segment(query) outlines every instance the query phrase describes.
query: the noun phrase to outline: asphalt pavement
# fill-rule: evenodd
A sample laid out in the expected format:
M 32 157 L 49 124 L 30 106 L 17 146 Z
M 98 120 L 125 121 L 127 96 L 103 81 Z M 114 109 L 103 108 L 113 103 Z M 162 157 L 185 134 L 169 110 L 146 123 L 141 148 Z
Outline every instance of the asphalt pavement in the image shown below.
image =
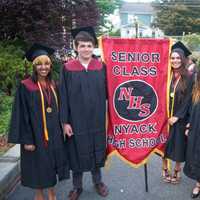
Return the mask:
M 109 169 L 103 169 L 103 180 L 109 188 L 109 195 L 105 198 L 100 197 L 95 191 L 92 184 L 90 172 L 84 174 L 83 188 L 84 190 L 80 197 L 80 200 L 191 200 L 190 196 L 191 190 L 195 182 L 182 174 L 181 182 L 177 185 L 173 185 L 168 183 L 164 183 L 161 178 L 161 170 L 162 162 L 160 157 L 154 154 L 150 159 L 147 165 L 148 175 L 148 185 L 150 191 L 146 192 L 145 189 L 144 166 L 136 169 L 131 167 L 116 157 L 112 157 L 111 165 Z M 32 200 L 34 196 L 33 190 L 28 188 L 23 187 L 19 184 L 12 193 L 8 195 L 8 200 Z M 67 195 L 72 187 L 71 180 L 67 180 L 57 184 L 56 188 L 57 196 L 57 200 L 67 200 Z

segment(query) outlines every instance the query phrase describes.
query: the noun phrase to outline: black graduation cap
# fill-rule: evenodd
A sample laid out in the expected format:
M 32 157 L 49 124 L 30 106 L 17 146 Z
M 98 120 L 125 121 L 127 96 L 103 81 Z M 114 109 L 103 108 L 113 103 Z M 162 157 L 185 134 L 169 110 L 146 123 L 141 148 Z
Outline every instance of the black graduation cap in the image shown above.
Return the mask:
M 34 43 L 30 48 L 30 49 L 26 51 L 25 56 L 27 60 L 32 62 L 35 58 L 42 55 L 46 55 L 49 56 L 51 55 L 56 51 L 53 49 L 37 43 Z
M 74 40 L 76 36 L 79 32 L 83 31 L 88 33 L 94 38 L 95 44 L 96 46 L 98 43 L 98 41 L 93 27 L 89 26 L 85 27 L 82 27 L 73 29 L 72 28 L 71 33 Z
M 178 49 L 178 48 L 183 50 L 185 57 L 187 57 L 192 54 L 186 46 L 180 41 L 176 42 L 176 43 L 172 45 L 172 50 L 177 49 Z

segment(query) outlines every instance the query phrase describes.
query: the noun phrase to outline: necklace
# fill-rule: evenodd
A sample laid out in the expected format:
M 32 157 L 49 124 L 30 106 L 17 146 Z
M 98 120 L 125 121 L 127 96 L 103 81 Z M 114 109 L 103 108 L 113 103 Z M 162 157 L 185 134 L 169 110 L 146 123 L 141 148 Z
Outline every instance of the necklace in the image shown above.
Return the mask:
M 41 99 L 42 111 L 43 125 L 44 129 L 44 133 L 45 141 L 48 141 L 49 140 L 47 127 L 46 118 L 45 108 L 44 97 L 42 89 L 40 84 L 38 80 L 37 84 L 39 88 Z M 52 85 L 50 85 L 50 87 L 54 95 L 56 102 L 57 108 L 58 110 L 58 99 L 55 91 Z M 50 106 L 50 110 L 52 113 L 52 109 Z M 48 110 L 48 107 L 47 108 Z
M 47 106 L 46 110 L 49 114 L 50 113 L 52 112 L 51 101 L 51 89 L 48 85 L 47 89 L 43 88 L 42 87 L 42 92 L 43 92 L 46 98 L 48 106 Z

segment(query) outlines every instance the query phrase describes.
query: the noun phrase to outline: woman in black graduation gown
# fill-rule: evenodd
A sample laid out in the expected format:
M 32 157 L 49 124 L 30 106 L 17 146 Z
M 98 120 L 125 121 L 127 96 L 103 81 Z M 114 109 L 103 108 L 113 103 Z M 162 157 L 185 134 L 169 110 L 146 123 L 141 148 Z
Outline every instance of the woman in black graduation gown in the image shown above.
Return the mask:
M 187 147 L 186 160 L 184 168 L 184 173 L 189 177 L 197 181 L 196 185 L 193 189 L 191 197 L 194 198 L 198 197 L 200 193 L 200 72 L 198 72 L 197 77 L 197 79 L 192 92 L 192 108 L 190 114 L 190 119 L 188 124 L 187 125 L 186 135 L 188 135 L 188 142 Z
M 59 122 L 58 105 L 57 93 L 55 85 L 51 78 L 51 61 L 48 55 L 53 53 L 54 50 L 38 44 L 34 44 L 26 54 L 26 58 L 33 63 L 33 76 L 21 82 L 17 90 L 14 103 L 8 141 L 11 143 L 17 143 L 21 144 L 21 179 L 22 185 L 36 189 L 35 200 L 44 200 L 43 189 L 48 188 L 48 194 L 49 200 L 56 200 L 55 192 L 53 188 L 57 181 L 57 175 L 60 181 L 69 177 L 69 171 L 65 147 L 61 127 Z
M 164 157 L 175 161 L 175 165 L 174 170 L 172 177 L 168 174 L 166 162 L 164 162 L 164 178 L 166 182 L 170 182 L 175 184 L 179 183 L 180 179 L 181 163 L 185 161 L 186 141 L 186 137 L 184 133 L 185 132 L 185 128 L 187 121 L 188 110 L 191 102 L 191 96 L 192 86 L 193 82 L 191 77 L 185 67 L 185 62 L 186 58 L 183 50 L 179 48 L 176 48 L 172 50 L 170 58 L 171 62 L 172 69 L 169 96 L 169 107 L 170 117 L 168 120 L 170 127 L 170 131 L 168 140 L 166 144 Z

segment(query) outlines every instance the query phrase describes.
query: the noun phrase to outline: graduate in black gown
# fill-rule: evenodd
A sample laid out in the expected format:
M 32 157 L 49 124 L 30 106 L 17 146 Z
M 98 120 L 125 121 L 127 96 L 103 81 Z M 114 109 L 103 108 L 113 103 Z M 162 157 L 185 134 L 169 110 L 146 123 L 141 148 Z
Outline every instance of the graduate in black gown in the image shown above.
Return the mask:
M 72 32 L 75 37 L 75 49 L 78 53 L 77 59 L 70 61 L 64 65 L 63 69 L 60 75 L 61 80 L 60 85 L 61 117 L 61 121 L 63 125 L 64 133 L 68 136 L 67 143 L 69 150 L 69 155 L 70 167 L 73 173 L 73 189 L 68 195 L 69 200 L 77 200 L 82 192 L 82 182 L 83 172 L 91 171 L 94 185 L 98 194 L 102 196 L 108 196 L 108 191 L 107 187 L 102 181 L 100 168 L 104 166 L 106 155 L 106 137 L 105 122 L 106 100 L 106 83 L 105 70 L 103 64 L 96 59 L 92 57 L 93 51 L 95 44 L 95 34 L 92 27 L 85 27 L 80 29 L 76 29 Z
M 187 147 L 186 160 L 184 168 L 184 173 L 189 177 L 197 181 L 197 182 L 192 192 L 191 197 L 194 198 L 198 197 L 200 193 L 200 72 L 198 72 L 197 75 L 197 79 L 193 88 L 192 95 L 192 107 L 191 109 L 189 122 L 187 125 L 186 135 L 188 135 L 188 142 Z
M 174 173 L 170 176 L 167 170 L 167 166 L 166 159 L 164 163 L 163 176 L 165 182 L 170 182 L 174 184 L 179 183 L 180 179 L 181 163 L 185 161 L 186 147 L 186 137 L 184 133 L 188 118 L 188 113 L 191 102 L 191 97 L 193 82 L 192 78 L 189 74 L 185 66 L 186 57 L 185 52 L 186 51 L 183 47 L 181 42 L 181 45 L 175 48 L 173 48 L 170 56 L 171 66 L 172 67 L 171 74 L 170 86 L 169 97 L 169 111 L 170 115 L 168 121 L 170 128 L 169 133 L 169 137 L 166 144 L 164 157 L 169 159 L 175 161 Z
M 25 186 L 36 189 L 35 200 L 44 200 L 43 189 L 48 188 L 48 200 L 56 200 L 54 188 L 57 182 L 57 177 L 60 181 L 69 177 L 69 170 L 66 149 L 61 128 L 61 124 L 59 122 L 58 103 L 58 97 L 55 83 L 51 78 L 52 63 L 49 57 L 54 51 L 53 49 L 35 43 L 26 53 L 26 58 L 33 63 L 33 76 L 25 80 L 22 80 L 17 90 L 13 107 L 8 142 L 12 143 L 21 144 L 21 183 Z

